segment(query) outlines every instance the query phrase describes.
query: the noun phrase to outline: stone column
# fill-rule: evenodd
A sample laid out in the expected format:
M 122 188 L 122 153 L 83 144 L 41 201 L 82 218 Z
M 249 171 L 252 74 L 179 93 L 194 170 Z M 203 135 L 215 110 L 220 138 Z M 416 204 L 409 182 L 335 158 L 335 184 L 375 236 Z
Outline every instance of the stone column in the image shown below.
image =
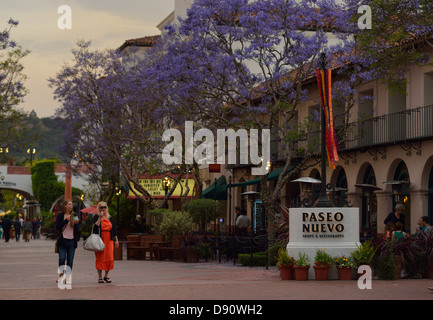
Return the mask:
M 385 226 L 383 222 L 386 218 L 389 213 L 393 211 L 392 204 L 392 194 L 391 192 L 381 191 L 377 191 L 375 192 L 377 199 L 377 235 L 384 234 L 384 232 Z

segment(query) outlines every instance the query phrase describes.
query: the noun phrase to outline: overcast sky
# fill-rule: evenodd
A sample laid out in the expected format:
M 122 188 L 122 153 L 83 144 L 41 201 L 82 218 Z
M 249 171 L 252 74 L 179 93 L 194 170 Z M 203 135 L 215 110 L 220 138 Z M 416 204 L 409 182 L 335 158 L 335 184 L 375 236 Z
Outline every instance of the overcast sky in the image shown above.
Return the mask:
M 146 36 L 155 35 L 160 33 L 156 26 L 174 10 L 174 0 L 47 0 L 0 0 L 0 30 L 5 29 L 9 18 L 20 21 L 18 27 L 13 29 L 11 38 L 20 44 L 26 49 L 31 49 L 31 54 L 22 60 L 25 67 L 24 72 L 29 78 L 26 82 L 26 86 L 30 91 L 21 107 L 27 111 L 35 110 L 39 117 L 45 117 L 52 116 L 58 106 L 57 102 L 53 100 L 52 90 L 48 87 L 47 79 L 54 76 L 61 68 L 63 64 L 72 60 L 71 50 L 78 39 L 92 40 L 92 47 L 100 49 L 120 47 L 125 40 Z M 72 30 L 59 30 L 58 21 L 62 14 L 58 14 L 58 8 L 63 5 L 68 5 L 72 10 Z

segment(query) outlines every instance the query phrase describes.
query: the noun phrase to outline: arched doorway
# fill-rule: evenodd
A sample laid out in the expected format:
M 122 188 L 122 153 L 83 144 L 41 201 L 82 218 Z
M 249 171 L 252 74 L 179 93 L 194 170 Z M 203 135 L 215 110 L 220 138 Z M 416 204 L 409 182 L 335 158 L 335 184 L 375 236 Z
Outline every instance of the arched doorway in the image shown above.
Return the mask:
M 410 183 L 410 178 L 408 169 L 404 161 L 400 161 L 395 171 L 393 178 L 395 182 L 402 182 L 399 184 L 393 185 L 393 199 L 392 197 L 393 209 L 399 202 L 405 206 L 404 216 L 405 214 L 405 228 L 408 233 L 411 228 L 410 222 L 411 220 L 411 216 L 410 207 L 411 209 L 410 200 L 410 193 L 409 189 Z
M 335 185 L 339 200 L 340 203 L 344 203 L 346 200 L 347 196 L 346 196 L 348 188 L 347 176 L 345 171 L 342 167 L 339 171 Z
M 366 188 L 362 188 L 362 213 L 361 228 L 364 232 L 369 233 L 377 233 L 377 198 L 373 188 Z M 366 169 L 363 176 L 362 184 L 368 186 L 377 186 L 376 176 L 373 167 L 369 164 Z
M 0 198 L 2 198 L 0 201 L 0 212 L 2 212 L 4 208 L 7 212 L 6 208 L 1 205 L 6 199 L 5 194 L 8 193 L 9 203 L 13 207 L 10 211 L 14 212 L 10 214 L 9 218 L 14 218 L 19 215 L 23 218 L 32 220 L 35 216 L 40 216 L 40 206 L 36 199 L 32 195 L 27 192 L 23 190 L 6 187 L 0 187 Z

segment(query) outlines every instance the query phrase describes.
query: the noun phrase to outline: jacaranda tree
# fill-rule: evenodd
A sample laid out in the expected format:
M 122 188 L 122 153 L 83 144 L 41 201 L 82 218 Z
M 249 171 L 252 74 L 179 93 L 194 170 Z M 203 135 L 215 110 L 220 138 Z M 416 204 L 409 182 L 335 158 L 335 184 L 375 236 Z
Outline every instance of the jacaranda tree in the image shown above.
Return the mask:
M 308 145 L 316 119 L 314 113 L 305 121 L 297 118 L 300 105 L 308 98 L 315 81 L 315 71 L 319 66 L 322 52 L 326 55 L 327 67 L 334 67 L 333 99 L 340 107 L 335 120 L 339 122 L 337 135 L 343 140 L 348 127 L 349 114 L 353 106 L 359 85 L 371 80 L 383 78 L 389 83 L 399 78 L 393 51 L 387 49 L 396 47 L 403 52 L 397 61 L 408 64 L 420 62 L 415 46 L 403 45 L 408 36 L 418 40 L 423 33 L 426 40 L 431 34 L 432 11 L 430 1 L 387 1 L 371 0 L 367 1 L 299 0 L 196 0 L 188 12 L 187 17 L 168 27 L 164 39 L 156 49 L 162 52 L 146 70 L 146 78 L 154 81 L 153 86 L 166 101 L 162 105 L 178 125 L 187 120 L 199 121 L 200 125 L 213 130 L 217 128 L 244 128 L 269 129 L 272 135 L 271 139 L 279 145 L 283 169 L 274 187 L 267 187 L 266 175 L 262 177 L 261 197 L 269 213 L 277 209 L 277 200 L 282 187 L 294 176 L 309 166 L 317 164 L 317 149 Z M 301 157 L 294 157 L 300 142 L 305 146 Z M 386 28 L 387 19 L 398 18 L 391 28 Z M 372 29 L 361 19 L 372 20 Z M 415 24 L 419 16 L 422 27 Z M 406 13 L 411 19 L 403 19 Z M 369 16 L 368 9 L 374 10 Z

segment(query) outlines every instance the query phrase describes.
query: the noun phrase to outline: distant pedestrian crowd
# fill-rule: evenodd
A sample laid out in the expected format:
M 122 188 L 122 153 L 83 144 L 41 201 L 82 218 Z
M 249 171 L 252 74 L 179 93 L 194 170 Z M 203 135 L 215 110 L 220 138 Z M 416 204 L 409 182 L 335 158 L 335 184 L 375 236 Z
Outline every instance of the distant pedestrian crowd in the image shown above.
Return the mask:
M 16 242 L 20 241 L 22 235 L 25 242 L 29 242 L 31 238 L 32 239 L 40 239 L 41 231 L 41 218 L 33 218 L 33 220 L 27 219 L 26 220 L 21 217 L 19 217 L 11 221 L 7 214 L 2 218 L 0 218 L 0 238 L 5 240 L 5 242 L 9 242 L 10 238 L 15 237 Z

